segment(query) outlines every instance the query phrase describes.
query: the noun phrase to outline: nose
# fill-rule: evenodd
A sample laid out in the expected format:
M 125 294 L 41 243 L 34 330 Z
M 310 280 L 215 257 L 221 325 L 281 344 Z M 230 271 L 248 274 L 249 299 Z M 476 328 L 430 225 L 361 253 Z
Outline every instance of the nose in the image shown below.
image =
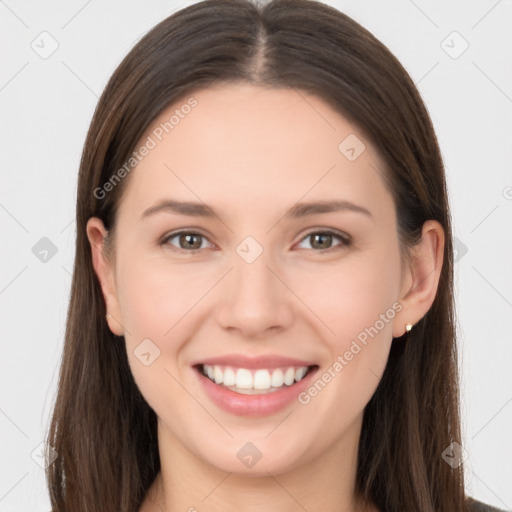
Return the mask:
M 274 333 L 289 328 L 293 321 L 293 302 L 294 295 L 286 285 L 285 280 L 264 252 L 253 262 L 249 263 L 236 254 L 233 260 L 233 268 L 224 281 L 218 308 L 218 321 L 221 327 L 227 330 L 238 331 L 239 336 L 249 339 L 265 337 L 270 332 Z

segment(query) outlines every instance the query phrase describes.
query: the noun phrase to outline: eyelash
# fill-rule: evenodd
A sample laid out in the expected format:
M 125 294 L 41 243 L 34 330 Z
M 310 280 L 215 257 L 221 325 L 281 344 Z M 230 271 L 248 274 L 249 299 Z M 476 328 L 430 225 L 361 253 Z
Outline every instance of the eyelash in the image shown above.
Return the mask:
M 317 249 L 312 249 L 314 252 L 321 253 L 329 252 L 337 248 L 349 247 L 352 242 L 351 238 L 347 235 L 343 235 L 340 233 L 330 230 L 313 230 L 303 236 L 299 243 L 316 234 L 327 235 L 331 235 L 339 240 L 341 243 L 332 247 L 323 250 Z M 168 245 L 173 250 L 180 252 L 191 253 L 197 252 L 201 249 L 194 249 L 188 250 L 173 246 L 168 243 L 170 240 L 182 234 L 199 236 L 207 240 L 209 239 L 200 232 L 182 230 L 170 234 L 164 237 L 158 245 Z

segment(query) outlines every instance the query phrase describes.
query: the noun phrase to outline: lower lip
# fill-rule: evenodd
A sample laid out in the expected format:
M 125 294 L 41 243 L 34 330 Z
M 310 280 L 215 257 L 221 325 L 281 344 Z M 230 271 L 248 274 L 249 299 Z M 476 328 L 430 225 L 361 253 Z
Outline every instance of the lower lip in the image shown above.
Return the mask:
M 215 404 L 224 410 L 231 413 L 242 416 L 263 416 L 275 413 L 285 408 L 293 402 L 301 392 L 310 385 L 311 380 L 319 368 L 315 366 L 301 381 L 297 382 L 290 386 L 284 386 L 280 390 L 264 394 L 252 395 L 240 394 L 228 389 L 222 385 L 218 385 L 202 374 L 199 368 L 194 368 L 206 393 Z

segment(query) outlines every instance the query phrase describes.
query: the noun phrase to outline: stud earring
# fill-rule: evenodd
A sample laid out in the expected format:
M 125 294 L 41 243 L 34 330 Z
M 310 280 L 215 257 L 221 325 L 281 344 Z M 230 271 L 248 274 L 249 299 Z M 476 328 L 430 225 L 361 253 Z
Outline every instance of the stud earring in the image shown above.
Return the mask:
M 405 326 L 406 333 L 409 333 L 411 330 L 413 326 L 412 324 L 407 323 Z

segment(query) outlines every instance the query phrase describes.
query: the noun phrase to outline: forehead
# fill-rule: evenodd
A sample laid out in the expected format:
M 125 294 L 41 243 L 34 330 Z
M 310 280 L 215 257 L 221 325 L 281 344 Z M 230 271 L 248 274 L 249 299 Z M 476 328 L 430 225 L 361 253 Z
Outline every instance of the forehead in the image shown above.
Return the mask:
M 243 84 L 213 85 L 183 97 L 161 113 L 137 144 L 136 149 L 151 140 L 151 148 L 132 171 L 123 202 L 136 204 L 141 212 L 157 200 L 171 196 L 195 201 L 244 207 L 260 204 L 268 209 L 289 206 L 303 198 L 312 200 L 318 198 L 343 198 L 368 204 L 387 194 L 382 179 L 383 163 L 370 143 L 354 125 L 316 96 L 292 89 L 272 89 Z M 386 203 L 382 208 L 389 207 L 390 194 Z

